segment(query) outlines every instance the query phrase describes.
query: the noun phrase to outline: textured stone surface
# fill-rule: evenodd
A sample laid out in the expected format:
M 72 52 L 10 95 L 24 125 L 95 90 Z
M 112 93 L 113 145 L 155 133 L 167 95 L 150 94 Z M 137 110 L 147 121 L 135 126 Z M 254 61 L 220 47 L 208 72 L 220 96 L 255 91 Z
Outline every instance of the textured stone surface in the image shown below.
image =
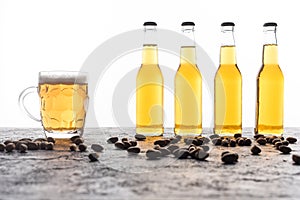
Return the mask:
M 260 147 L 262 151 L 259 157 L 250 154 L 250 147 L 231 147 L 213 146 L 210 141 L 210 155 L 205 162 L 192 159 L 179 160 L 171 156 L 157 160 L 146 160 L 145 149 L 153 147 L 153 141 L 148 140 L 137 143 L 142 150 L 140 154 L 132 156 L 126 151 L 116 149 L 114 145 L 106 142 L 109 137 L 114 136 L 134 138 L 134 129 L 102 128 L 104 129 L 87 129 L 84 134 L 85 142 L 88 146 L 88 150 L 82 153 L 69 151 L 69 144 L 56 144 L 53 151 L 37 150 L 22 154 L 17 152 L 11 153 L 0 152 L 0 199 L 126 199 L 194 199 L 204 198 L 213 199 L 217 198 L 226 199 L 254 199 L 261 198 L 270 199 L 285 198 L 300 199 L 300 166 L 294 165 L 292 159 L 291 154 L 300 153 L 300 147 L 298 143 L 289 145 L 293 149 L 290 155 L 283 155 L 269 144 Z M 41 129 L 20 129 L 0 128 L 0 141 L 2 142 L 7 139 L 34 138 L 43 137 Z M 221 151 L 230 150 L 239 154 L 239 162 L 234 165 L 224 165 L 221 161 Z M 99 162 L 89 162 L 88 154 L 93 151 L 89 146 L 94 143 L 101 144 L 105 149 L 100 153 Z M 287 129 L 285 136 L 294 136 L 299 140 L 300 129 Z M 244 135 L 250 136 L 250 133 L 246 131 Z

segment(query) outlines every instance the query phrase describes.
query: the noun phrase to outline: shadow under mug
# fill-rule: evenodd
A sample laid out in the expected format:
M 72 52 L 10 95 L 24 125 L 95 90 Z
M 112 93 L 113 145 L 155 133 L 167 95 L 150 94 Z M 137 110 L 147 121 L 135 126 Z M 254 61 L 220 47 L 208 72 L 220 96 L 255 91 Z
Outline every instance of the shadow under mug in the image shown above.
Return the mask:
M 86 114 L 88 106 L 88 88 L 87 73 L 83 72 L 67 71 L 46 71 L 42 72 L 39 72 L 39 82 L 38 87 L 29 87 L 22 91 L 19 97 L 19 106 L 30 118 L 41 123 L 43 127 L 46 137 L 51 137 L 61 139 L 70 138 L 74 136 L 82 136 L 84 128 Z M 40 98 L 40 119 L 35 117 L 29 112 L 24 103 L 26 96 L 32 93 L 36 93 L 37 92 Z

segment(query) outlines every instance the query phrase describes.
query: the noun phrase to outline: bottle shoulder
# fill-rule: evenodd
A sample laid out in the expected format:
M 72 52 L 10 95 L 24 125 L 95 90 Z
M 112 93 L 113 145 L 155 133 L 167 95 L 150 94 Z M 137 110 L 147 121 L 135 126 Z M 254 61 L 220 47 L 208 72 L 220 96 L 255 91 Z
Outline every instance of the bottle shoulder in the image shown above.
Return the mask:
M 258 77 L 262 77 L 266 76 L 276 78 L 282 77 L 283 79 L 283 73 L 279 65 L 278 64 L 275 64 L 271 65 L 262 65 L 258 74 Z

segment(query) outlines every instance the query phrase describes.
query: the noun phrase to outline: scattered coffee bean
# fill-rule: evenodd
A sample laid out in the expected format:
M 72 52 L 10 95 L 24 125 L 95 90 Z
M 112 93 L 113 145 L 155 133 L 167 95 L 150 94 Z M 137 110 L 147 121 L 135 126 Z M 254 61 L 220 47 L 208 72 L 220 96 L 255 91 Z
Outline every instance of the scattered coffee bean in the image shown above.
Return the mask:
M 206 144 L 210 142 L 210 139 L 206 137 L 202 136 L 198 136 L 197 138 L 196 136 L 196 139 L 204 141 L 203 142 L 203 144 Z
M 229 143 L 227 139 L 223 139 L 221 145 L 225 147 L 228 147 L 229 145 Z
M 69 148 L 70 148 L 70 151 L 76 151 L 77 149 L 77 145 L 75 144 L 71 144 Z
M 153 149 L 158 150 L 160 150 L 161 147 L 158 145 L 154 145 Z
M 275 148 L 279 150 L 279 147 L 284 144 L 281 142 L 276 142 L 274 146 L 275 146 Z
M 6 146 L 6 145 L 1 143 L 0 146 L 0 150 L 1 152 L 5 150 Z
M 124 149 L 128 149 L 131 145 L 129 142 L 125 141 L 123 142 L 124 146 Z
M 128 138 L 122 138 L 121 141 L 124 142 L 128 142 Z
M 20 145 L 23 144 L 27 145 L 28 141 L 23 141 L 25 140 L 22 141 L 18 141 L 15 145 L 16 147 L 15 148 L 16 150 L 20 150 Z
M 218 138 L 221 137 L 217 134 L 212 134 L 214 135 L 210 135 L 209 138 L 212 139 Z
M 282 146 L 279 146 L 279 151 L 280 151 L 284 154 L 288 154 L 293 150 L 289 147 L 284 145 L 280 145 Z
M 154 143 L 154 145 L 159 145 L 161 147 L 165 147 L 167 144 L 165 140 L 156 140 Z
M 47 142 L 53 142 L 51 143 L 55 144 L 55 139 L 51 137 L 47 137 Z
M 187 159 L 190 154 L 188 150 L 184 149 L 182 149 L 178 150 L 178 151 L 175 156 L 177 157 L 175 158 L 182 159 Z
M 171 138 L 170 140 L 170 144 L 175 144 L 179 142 L 181 140 L 177 138 Z
M 275 145 L 276 142 L 283 142 L 278 138 L 276 138 L 272 140 L 272 144 Z
M 102 152 L 104 150 L 103 146 L 102 146 L 99 144 L 92 144 L 91 147 L 92 150 L 96 152 Z
M 243 136 L 242 135 L 241 133 L 236 133 L 235 135 L 234 133 L 234 138 L 236 138 L 236 139 Z
M 146 151 L 146 154 L 147 158 L 151 160 L 158 159 L 161 157 L 161 152 L 157 150 L 151 149 L 150 149 Z
M 300 165 L 300 155 L 294 155 L 296 154 L 292 155 L 292 158 L 295 163 L 295 164 Z
M 166 148 L 172 153 L 176 150 L 179 149 L 179 146 L 175 145 L 171 145 Z
M 54 144 L 52 142 L 48 142 L 47 144 L 46 142 L 46 150 L 53 150 L 54 148 Z
M 19 147 L 20 154 L 21 153 L 26 153 L 28 149 L 27 145 L 25 144 L 21 144 Z
M 141 152 L 139 151 L 141 151 L 139 147 L 129 147 L 127 150 L 128 153 L 132 153 L 137 154 Z
M 297 138 L 291 137 L 287 137 L 286 140 L 291 144 L 293 144 L 297 142 Z
M 194 158 L 198 160 L 203 161 L 208 157 L 209 157 L 209 153 L 207 153 L 207 152 L 202 150 L 198 150 L 195 154 L 195 157 Z
M 258 144 L 262 145 L 266 145 L 267 141 L 265 138 L 260 138 L 256 140 Z
M 238 154 L 234 153 L 227 153 L 223 155 L 221 159 L 225 164 L 233 164 L 237 162 L 238 158 Z
M 180 141 L 182 138 L 182 136 L 181 135 L 177 135 L 174 137 Z
M 28 150 L 38 150 L 39 148 L 38 144 L 34 142 L 30 141 L 26 143 L 26 144 L 28 148 Z
M 244 146 L 251 146 L 252 142 L 251 139 L 248 138 L 244 140 Z
M 288 144 L 290 143 L 286 140 L 281 142 L 283 143 L 282 144 L 286 146 L 290 145 Z
M 44 141 L 40 143 L 40 149 L 42 150 L 46 150 L 46 145 L 47 147 L 48 142 L 45 141 L 44 143 Z
M 256 139 L 260 138 L 264 138 L 266 137 L 262 134 L 258 134 L 254 135 L 255 140 Z
M 192 146 L 191 144 L 188 148 L 189 152 L 193 151 L 193 150 L 197 149 L 197 146 L 196 146 L 192 144 Z
M 233 139 L 231 139 L 229 143 L 229 146 L 232 147 L 236 147 L 236 141 Z
M 115 148 L 116 146 L 119 150 L 120 149 L 124 150 L 125 148 L 123 143 L 121 142 L 116 142 L 115 144 Z
M 267 138 L 266 136 L 267 143 L 268 143 L 272 144 L 273 140 L 279 138 L 276 136 L 268 136 Z
M 82 152 L 83 152 L 87 150 L 87 145 L 83 143 L 82 143 L 78 145 L 79 151 Z
M 222 139 L 218 138 L 214 138 L 213 140 L 212 138 L 212 143 L 216 146 L 220 146 L 222 143 Z
M 238 146 L 244 146 L 244 139 L 242 138 L 238 138 L 237 140 Z
M 44 142 L 48 140 L 44 138 L 36 138 L 38 139 L 34 139 L 34 142 Z
M 85 142 L 84 141 L 83 139 L 79 137 L 80 138 L 75 139 L 74 142 L 77 146 L 78 145 Z
M 141 134 L 136 134 L 135 136 L 136 140 L 141 141 L 142 141 L 146 140 L 146 136 L 145 136 Z
M 13 142 L 12 140 L 7 140 L 3 143 L 6 145 L 10 143 L 14 143 Z
M 90 160 L 90 162 L 94 162 L 98 161 L 99 155 L 96 153 L 90 153 L 88 156 Z
M 6 152 L 12 152 L 15 148 L 15 144 L 13 143 L 8 143 L 6 146 Z
M 75 140 L 81 137 L 78 135 L 71 137 L 70 139 L 72 143 L 75 143 Z
M 161 148 L 159 151 L 161 152 L 161 156 L 166 156 L 171 154 L 170 150 L 169 150 L 165 148 Z
M 221 154 L 222 157 L 224 155 L 231 152 L 229 151 L 223 151 Z
M 251 151 L 253 155 L 257 155 L 262 152 L 261 151 L 261 150 L 258 146 L 254 145 L 251 147 Z
M 118 137 L 112 137 L 108 139 L 107 142 L 107 143 L 112 144 L 116 143 L 118 141 Z
M 129 141 L 129 142 L 131 146 L 132 147 L 137 146 L 137 141 Z
M 32 141 L 32 139 L 30 138 L 24 138 L 17 140 L 20 141 L 26 141 L 24 142 Z
M 197 146 L 201 146 L 204 142 L 204 140 L 200 139 L 195 139 L 192 141 L 192 145 L 193 144 Z
M 189 145 L 193 143 L 194 139 L 190 138 L 184 138 L 184 143 L 187 145 Z
M 201 148 L 206 152 L 208 152 L 210 149 L 210 147 L 206 145 L 201 146 Z

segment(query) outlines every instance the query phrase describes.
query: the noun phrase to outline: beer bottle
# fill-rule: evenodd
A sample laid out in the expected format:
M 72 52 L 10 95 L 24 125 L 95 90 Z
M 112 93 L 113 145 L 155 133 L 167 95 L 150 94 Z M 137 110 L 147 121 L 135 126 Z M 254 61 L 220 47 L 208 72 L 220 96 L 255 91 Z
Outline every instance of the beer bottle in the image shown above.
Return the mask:
M 144 22 L 144 43 L 142 53 L 142 64 L 138 72 L 136 79 L 136 133 L 144 134 L 150 136 L 157 136 L 162 135 L 164 130 L 163 125 L 163 110 L 164 82 L 162 73 L 158 64 L 158 51 L 156 41 L 156 36 L 157 32 L 156 28 L 157 24 L 154 22 Z
M 226 134 L 231 135 L 242 132 L 242 77 L 236 62 L 235 47 L 234 34 L 233 36 L 234 28 L 235 24 L 231 22 L 225 22 L 221 24 L 222 36 L 222 43 L 220 51 L 220 63 L 219 67 L 215 76 L 214 95 L 214 132 L 217 134 Z
M 257 77 L 257 90 L 256 113 L 256 125 L 255 132 L 262 134 L 283 134 L 283 118 L 284 84 L 284 77 L 282 72 L 278 64 L 278 54 L 276 34 L 277 23 L 266 23 L 263 25 L 264 33 L 263 60 L 263 64 L 261 68 Z
M 194 28 L 195 24 L 192 22 L 182 22 L 182 31 L 185 36 L 190 39 L 186 43 L 181 46 L 180 53 L 180 64 L 175 76 L 175 128 L 174 130 L 175 134 L 186 135 L 198 135 L 202 133 L 202 77 L 200 72 L 197 66 L 196 57 L 196 51 L 194 39 Z

